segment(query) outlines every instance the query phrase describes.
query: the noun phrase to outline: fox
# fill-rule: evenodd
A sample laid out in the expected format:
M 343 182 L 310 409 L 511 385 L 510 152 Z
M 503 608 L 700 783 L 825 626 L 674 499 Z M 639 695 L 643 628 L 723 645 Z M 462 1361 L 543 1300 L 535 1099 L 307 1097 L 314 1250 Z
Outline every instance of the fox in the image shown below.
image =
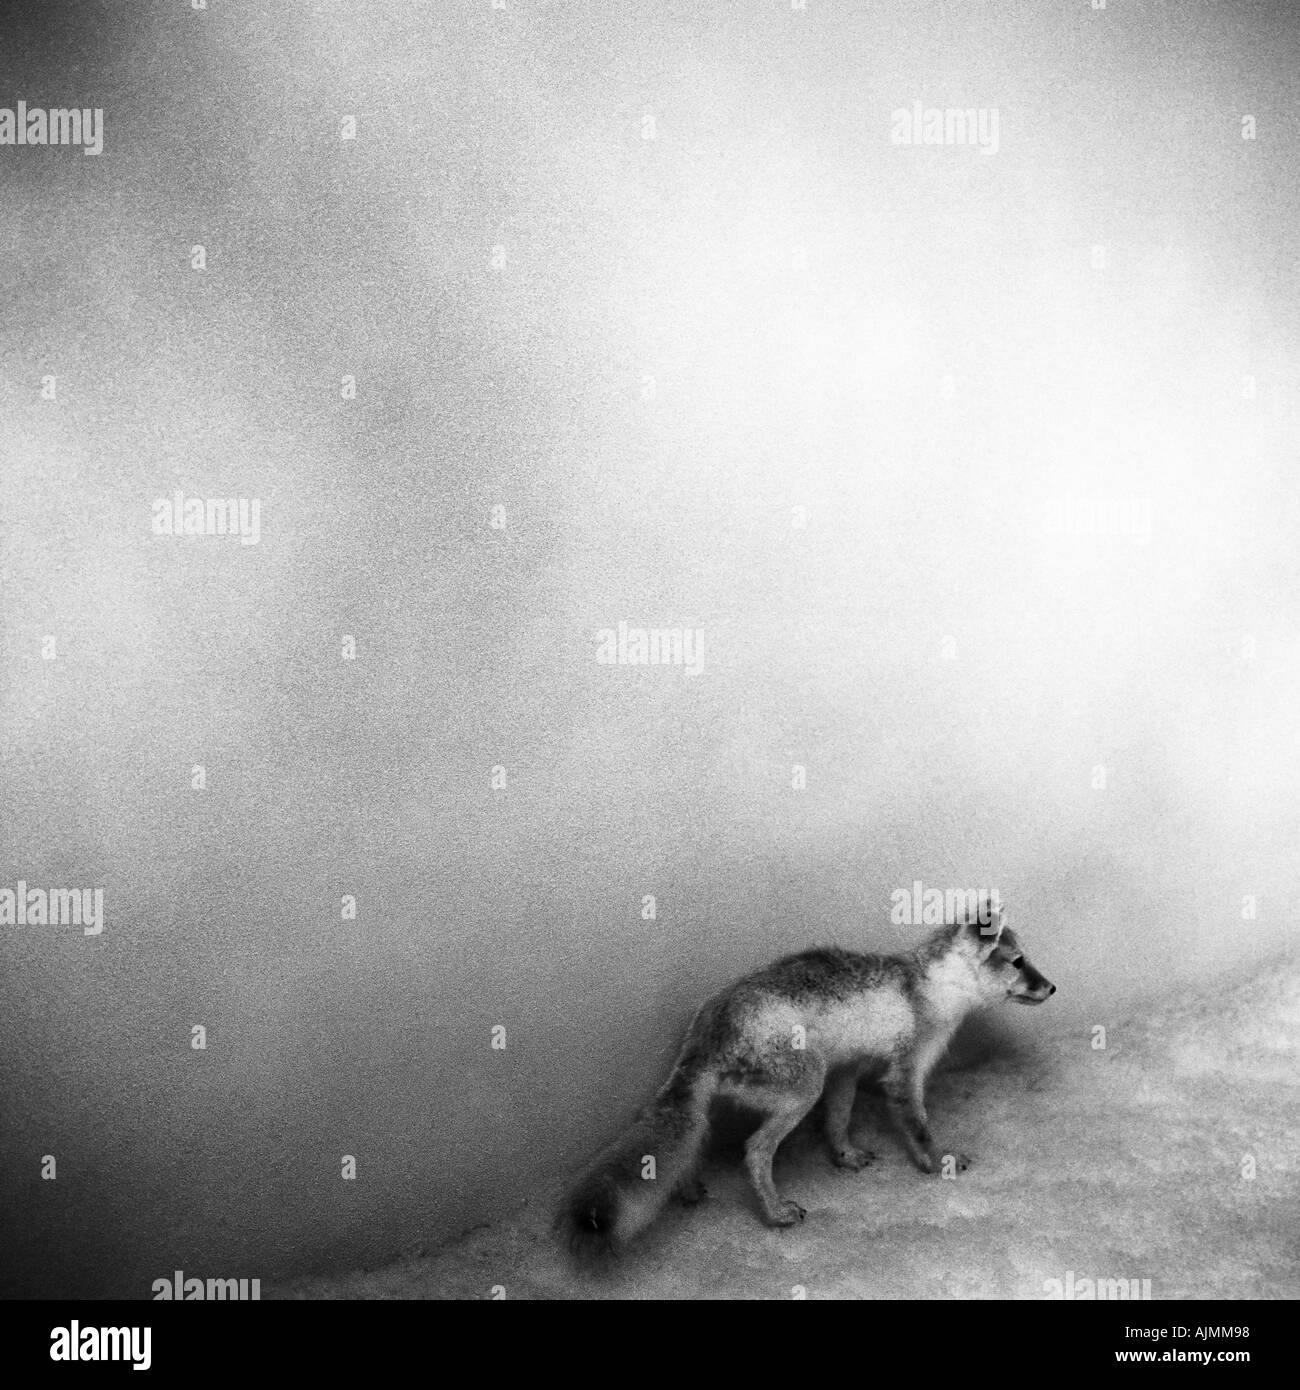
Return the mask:
M 848 1130 L 859 1078 L 879 1073 L 889 1113 L 918 1169 L 933 1174 L 940 1162 L 923 1099 L 929 1076 L 968 1013 L 1007 998 L 1021 1004 L 1042 1004 L 1057 988 L 1031 965 L 998 902 L 972 914 L 972 921 L 944 924 L 909 953 L 863 953 L 837 947 L 814 947 L 760 968 L 706 1001 L 694 1015 L 667 1081 L 622 1134 L 597 1155 L 561 1200 L 554 1230 L 580 1265 L 597 1265 L 618 1254 L 650 1225 L 673 1195 L 690 1206 L 704 1195 L 695 1175 L 709 1130 L 713 1099 L 727 1098 L 760 1118 L 745 1144 L 745 1165 L 762 1221 L 771 1228 L 787 1228 L 805 1219 L 806 1209 L 776 1191 L 771 1166 L 779 1146 L 824 1096 L 824 1135 L 835 1166 L 858 1172 L 878 1156 L 853 1144 Z

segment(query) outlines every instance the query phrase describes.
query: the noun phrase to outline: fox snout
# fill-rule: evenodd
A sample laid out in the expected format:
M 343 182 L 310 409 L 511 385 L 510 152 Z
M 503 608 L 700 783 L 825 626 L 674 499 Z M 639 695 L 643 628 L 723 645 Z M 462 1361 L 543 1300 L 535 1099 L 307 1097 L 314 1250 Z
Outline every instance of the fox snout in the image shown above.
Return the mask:
M 1056 991 L 1056 986 L 1027 962 L 1022 961 L 1020 978 L 1008 992 L 1009 997 L 1018 1002 L 1028 1004 L 1042 1003 Z

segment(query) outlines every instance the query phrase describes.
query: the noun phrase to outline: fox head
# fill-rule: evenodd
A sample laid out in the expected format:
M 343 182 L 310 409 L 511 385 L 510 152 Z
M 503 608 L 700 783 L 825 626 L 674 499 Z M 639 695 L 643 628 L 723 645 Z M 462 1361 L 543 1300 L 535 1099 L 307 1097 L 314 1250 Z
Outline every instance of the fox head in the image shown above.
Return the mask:
M 987 923 L 973 923 L 970 930 L 978 936 L 977 954 L 979 961 L 981 991 L 990 1002 L 1004 997 L 1023 1004 L 1040 1004 L 1054 993 L 1057 987 L 1035 969 L 1023 952 L 1016 936 L 1006 925 L 1006 913 L 999 908 L 994 908 Z

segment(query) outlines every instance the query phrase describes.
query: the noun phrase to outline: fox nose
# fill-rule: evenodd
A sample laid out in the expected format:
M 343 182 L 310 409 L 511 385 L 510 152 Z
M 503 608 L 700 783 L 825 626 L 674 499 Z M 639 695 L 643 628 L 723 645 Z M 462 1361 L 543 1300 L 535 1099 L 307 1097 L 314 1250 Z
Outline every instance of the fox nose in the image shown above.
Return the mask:
M 1049 984 L 1047 990 L 1047 994 L 1049 997 L 1056 992 L 1056 986 L 1053 984 Z

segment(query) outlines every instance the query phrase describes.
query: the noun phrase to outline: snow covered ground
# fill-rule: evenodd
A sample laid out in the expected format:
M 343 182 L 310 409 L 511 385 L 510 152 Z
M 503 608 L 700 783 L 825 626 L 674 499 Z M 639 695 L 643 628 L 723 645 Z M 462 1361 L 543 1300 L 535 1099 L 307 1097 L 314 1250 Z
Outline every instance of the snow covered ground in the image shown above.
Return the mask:
M 777 1156 L 777 1188 L 808 1208 L 805 1223 L 780 1233 L 761 1226 L 733 1150 L 721 1152 L 704 1173 L 711 1196 L 697 1208 L 672 1207 L 609 1275 L 578 1276 L 561 1261 L 547 1230 L 553 1193 L 529 1204 L 516 1218 L 477 1228 L 453 1243 L 370 1271 L 289 1281 L 264 1293 L 279 1298 L 489 1298 L 755 1298 L 1046 1298 L 1055 1279 L 1082 1292 L 1084 1280 L 1150 1280 L 1150 1298 L 1300 1298 L 1300 953 L 1292 953 L 1211 996 L 1203 991 L 1173 993 L 1107 1027 L 1106 1047 L 1095 1048 L 1091 1027 L 1038 1034 L 1032 1049 L 937 1075 L 928 1094 L 932 1126 L 941 1147 L 972 1156 L 972 1167 L 949 1181 L 912 1169 L 870 1089 L 860 1092 L 854 1137 L 881 1157 L 861 1174 L 832 1169 L 817 1133 L 801 1127 Z

